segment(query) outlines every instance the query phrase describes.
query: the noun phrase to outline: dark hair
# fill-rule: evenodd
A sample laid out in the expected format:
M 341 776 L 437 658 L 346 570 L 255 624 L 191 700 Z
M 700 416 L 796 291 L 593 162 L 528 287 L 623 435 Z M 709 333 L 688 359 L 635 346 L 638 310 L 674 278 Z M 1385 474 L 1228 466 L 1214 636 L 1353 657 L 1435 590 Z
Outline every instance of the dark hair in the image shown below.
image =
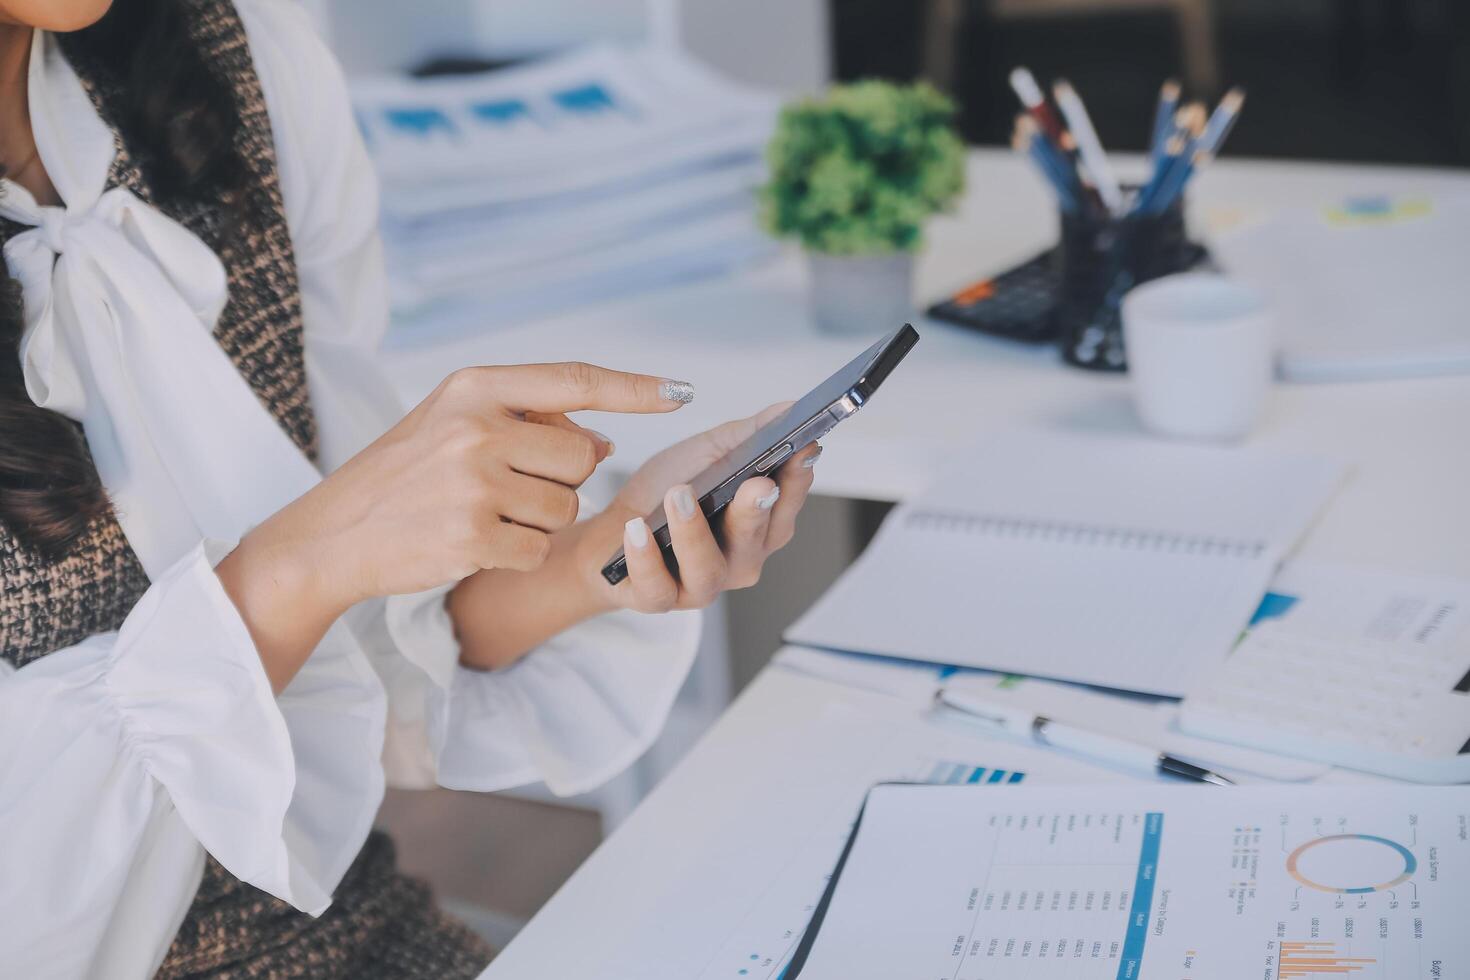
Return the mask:
M 245 169 L 234 144 L 240 121 L 230 90 L 212 70 L 190 34 L 186 0 L 118 0 L 99 22 L 62 39 L 67 54 L 119 91 L 117 124 L 137 148 L 156 202 L 164 206 L 195 201 L 225 202 L 231 211 L 241 203 Z M 24 322 L 20 283 L 0 270 L 0 519 L 22 543 L 54 558 L 64 554 L 110 506 L 77 425 L 65 417 L 34 405 L 25 389 L 18 349 Z

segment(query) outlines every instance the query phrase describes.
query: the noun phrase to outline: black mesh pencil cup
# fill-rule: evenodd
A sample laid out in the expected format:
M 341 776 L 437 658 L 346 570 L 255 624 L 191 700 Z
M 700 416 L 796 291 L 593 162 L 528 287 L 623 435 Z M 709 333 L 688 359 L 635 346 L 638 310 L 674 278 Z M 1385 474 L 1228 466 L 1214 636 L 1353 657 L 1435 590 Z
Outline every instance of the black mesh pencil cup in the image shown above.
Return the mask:
M 1121 371 L 1127 369 L 1120 313 L 1122 298 L 1135 285 L 1189 268 L 1199 261 L 1204 251 L 1187 239 L 1184 222 L 1183 195 L 1159 214 L 1099 215 L 1088 209 L 1062 212 L 1060 241 L 1054 255 L 1057 294 L 1053 314 L 1055 331 L 1063 358 L 1070 364 L 1092 370 Z

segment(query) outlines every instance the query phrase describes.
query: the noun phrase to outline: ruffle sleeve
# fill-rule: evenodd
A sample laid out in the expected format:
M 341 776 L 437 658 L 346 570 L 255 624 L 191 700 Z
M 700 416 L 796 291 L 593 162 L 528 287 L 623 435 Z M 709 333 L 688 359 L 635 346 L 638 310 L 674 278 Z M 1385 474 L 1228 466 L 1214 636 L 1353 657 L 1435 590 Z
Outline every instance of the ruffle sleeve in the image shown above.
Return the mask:
M 557 795 L 573 795 L 595 789 L 634 762 L 656 739 L 693 662 L 700 632 L 700 614 L 690 612 L 651 616 L 626 611 L 603 615 L 557 635 L 506 669 L 484 672 L 459 665 L 459 648 L 444 602 L 448 587 L 389 599 L 368 615 L 381 619 L 386 629 L 371 629 L 370 656 L 388 692 L 390 718 L 385 765 L 390 783 L 403 786 L 440 785 L 456 789 L 494 791 L 542 781 Z
M 358 696 L 330 697 L 337 669 L 330 654 L 301 679 L 321 705 L 307 706 L 297 690 L 276 699 L 248 631 L 212 570 L 231 546 L 207 540 L 157 578 L 116 633 L 100 634 L 0 676 L 0 810 L 8 843 L 0 849 L 0 961 L 17 976 L 86 975 L 119 915 L 118 901 L 136 877 L 156 874 L 146 855 L 178 844 L 159 842 L 171 827 L 199 843 L 232 874 L 306 912 L 319 915 L 365 834 L 381 794 L 381 770 L 366 739 L 381 733 L 382 716 Z M 186 905 L 197 883 L 200 861 L 169 866 L 189 882 L 151 882 L 151 892 Z M 165 949 L 172 933 L 151 938 L 156 951 Z

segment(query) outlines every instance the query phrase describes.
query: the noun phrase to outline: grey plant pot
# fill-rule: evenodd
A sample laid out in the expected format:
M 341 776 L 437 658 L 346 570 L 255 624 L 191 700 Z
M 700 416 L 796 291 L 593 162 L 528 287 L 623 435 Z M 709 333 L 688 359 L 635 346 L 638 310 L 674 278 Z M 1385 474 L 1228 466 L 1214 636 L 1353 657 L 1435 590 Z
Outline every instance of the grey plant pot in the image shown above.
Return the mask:
M 810 299 L 812 316 L 819 329 L 834 334 L 873 336 L 895 329 L 911 318 L 914 256 L 910 251 L 873 255 L 837 256 L 807 251 L 810 280 Z

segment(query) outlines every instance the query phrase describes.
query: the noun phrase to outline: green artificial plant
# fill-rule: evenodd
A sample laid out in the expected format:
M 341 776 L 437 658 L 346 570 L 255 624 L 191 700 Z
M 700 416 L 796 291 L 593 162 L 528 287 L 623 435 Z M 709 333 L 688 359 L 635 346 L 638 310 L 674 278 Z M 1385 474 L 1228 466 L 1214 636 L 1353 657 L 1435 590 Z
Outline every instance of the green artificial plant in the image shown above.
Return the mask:
M 824 97 L 803 99 L 783 109 L 767 152 L 771 180 L 761 189 L 765 227 L 776 235 L 796 237 L 809 250 L 836 255 L 876 254 L 920 248 L 924 220 L 951 204 L 964 188 L 964 145 L 954 130 L 955 107 L 951 100 L 926 83 L 904 86 L 881 81 L 865 81 L 832 88 Z

